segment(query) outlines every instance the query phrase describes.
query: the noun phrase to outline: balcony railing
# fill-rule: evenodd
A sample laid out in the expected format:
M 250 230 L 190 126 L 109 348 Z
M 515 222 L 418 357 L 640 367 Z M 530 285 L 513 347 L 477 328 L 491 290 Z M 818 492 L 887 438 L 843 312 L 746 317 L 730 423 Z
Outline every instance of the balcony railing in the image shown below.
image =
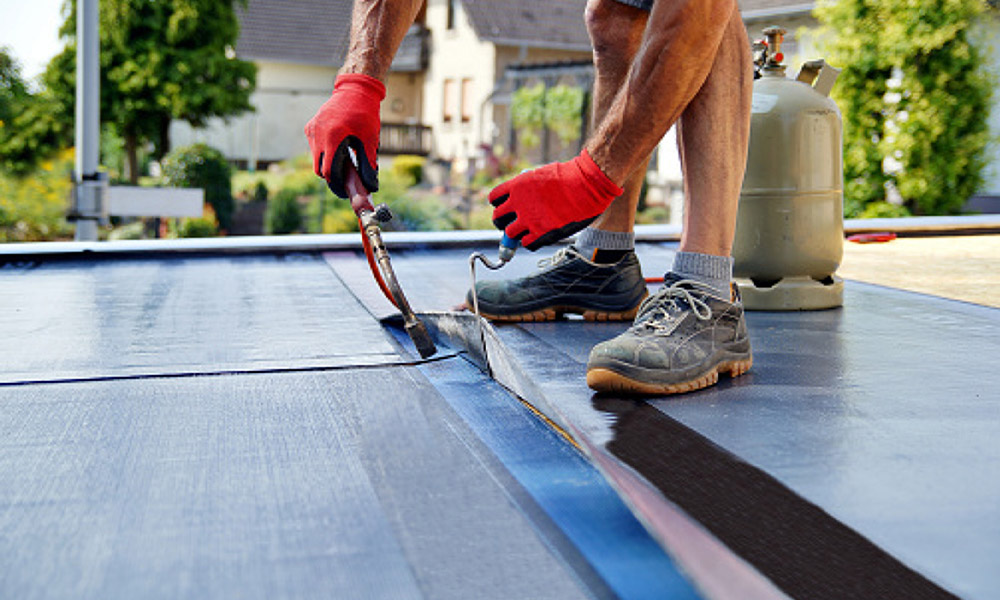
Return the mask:
M 381 127 L 379 154 L 392 155 L 410 154 L 422 156 L 430 155 L 432 142 L 432 130 L 430 126 L 418 124 L 392 123 L 382 122 Z

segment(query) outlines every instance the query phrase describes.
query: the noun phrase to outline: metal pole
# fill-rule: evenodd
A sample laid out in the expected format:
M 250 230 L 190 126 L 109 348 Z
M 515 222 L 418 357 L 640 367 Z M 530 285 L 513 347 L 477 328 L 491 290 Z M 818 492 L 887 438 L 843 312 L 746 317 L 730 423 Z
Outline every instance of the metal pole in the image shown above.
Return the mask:
M 77 47 L 75 143 L 76 147 L 75 168 L 76 187 L 75 212 L 77 217 L 75 239 L 79 241 L 96 241 L 98 220 L 101 211 L 100 180 L 98 173 L 99 147 L 99 49 L 98 26 L 98 0 L 77 0 Z

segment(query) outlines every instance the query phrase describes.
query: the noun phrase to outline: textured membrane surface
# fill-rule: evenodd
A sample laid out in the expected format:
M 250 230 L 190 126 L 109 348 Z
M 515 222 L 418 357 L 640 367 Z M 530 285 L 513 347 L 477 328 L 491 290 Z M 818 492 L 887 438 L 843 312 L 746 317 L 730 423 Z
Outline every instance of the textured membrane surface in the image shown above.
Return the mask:
M 994 367 L 1000 351 L 1000 310 L 848 281 L 843 309 L 797 313 L 748 313 L 755 367 L 747 374 L 693 394 L 646 401 L 592 394 L 582 382 L 589 348 L 621 331 L 626 325 L 568 321 L 497 327 L 499 333 L 558 415 L 620 459 L 629 464 L 791 595 L 818 597 L 927 597 L 1000 598 L 1000 578 L 992 560 L 1000 550 L 1000 435 L 1000 371 Z M 460 263 L 468 251 L 438 252 L 396 254 L 397 271 L 429 308 L 448 306 L 469 287 Z M 657 275 L 670 264 L 670 247 L 645 244 L 637 249 L 647 275 Z M 484 277 L 512 277 L 531 271 L 533 255 L 523 254 L 504 271 L 480 274 Z
M 0 365 L 0 598 L 600 598 L 663 595 L 687 599 L 699 596 L 593 467 L 561 437 L 463 359 L 443 351 L 437 361 L 418 366 L 315 254 L 7 263 L 0 271 Z

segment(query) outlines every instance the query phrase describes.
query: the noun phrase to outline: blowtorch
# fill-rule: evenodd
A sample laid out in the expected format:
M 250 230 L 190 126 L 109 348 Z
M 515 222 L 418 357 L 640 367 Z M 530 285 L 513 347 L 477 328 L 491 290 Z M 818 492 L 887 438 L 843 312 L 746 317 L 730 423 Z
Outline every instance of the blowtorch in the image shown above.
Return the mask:
M 374 277 L 384 295 L 401 312 L 404 322 L 404 329 L 413 342 L 421 358 L 427 358 L 435 354 L 437 350 L 423 322 L 417 318 L 405 297 L 392 268 L 388 252 L 381 238 L 380 223 L 385 223 L 392 219 L 392 214 L 387 205 L 383 204 L 373 207 L 367 191 L 363 185 L 357 172 L 358 164 L 357 156 L 353 148 L 347 147 L 351 163 L 347 167 L 346 188 L 350 197 L 351 206 L 359 220 L 365 254 Z

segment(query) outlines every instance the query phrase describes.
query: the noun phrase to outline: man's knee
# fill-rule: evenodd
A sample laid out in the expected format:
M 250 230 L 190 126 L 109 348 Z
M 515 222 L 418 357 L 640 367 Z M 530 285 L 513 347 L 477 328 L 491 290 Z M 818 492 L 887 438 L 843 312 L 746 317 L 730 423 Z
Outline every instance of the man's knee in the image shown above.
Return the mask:
M 596 61 L 603 58 L 620 59 L 630 59 L 638 47 L 648 14 L 646 11 L 620 3 L 616 0 L 588 0 L 585 12 L 585 20 Z

